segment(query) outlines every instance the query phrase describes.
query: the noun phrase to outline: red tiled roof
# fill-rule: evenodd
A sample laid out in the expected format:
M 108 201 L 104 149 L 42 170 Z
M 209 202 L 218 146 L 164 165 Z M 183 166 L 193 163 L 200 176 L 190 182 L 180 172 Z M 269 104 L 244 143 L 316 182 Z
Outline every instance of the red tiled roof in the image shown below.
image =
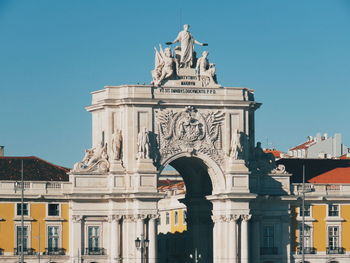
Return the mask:
M 275 158 L 281 158 L 281 154 L 284 152 L 274 149 L 265 149 L 264 152 L 267 153 L 271 153 L 273 154 Z
M 315 141 L 314 140 L 310 140 L 310 141 L 305 142 L 301 144 L 290 149 L 288 150 L 293 151 L 291 150 L 305 149 L 309 148 L 311 145 L 315 143 Z
M 69 177 L 67 173 L 70 169 L 60 166 L 56 165 L 39 158 L 35 156 L 21 157 L 14 157 L 2 156 L 0 159 L 0 180 L 12 180 L 16 181 L 21 179 L 21 163 L 23 159 L 23 176 L 25 181 L 69 181 Z
M 330 183 L 339 184 L 341 183 L 350 184 L 350 167 L 339 167 L 326 172 L 319 175 L 307 181 L 311 183 L 326 184 L 332 184 Z
M 175 190 L 181 190 L 185 191 L 185 185 L 183 181 L 177 182 L 179 181 L 175 181 L 165 180 L 169 182 L 168 183 L 166 186 L 165 184 L 158 186 L 158 190 L 160 191 L 164 191 Z
M 350 156 L 349 158 L 348 154 L 345 154 L 341 156 L 340 155 L 339 159 L 350 159 Z

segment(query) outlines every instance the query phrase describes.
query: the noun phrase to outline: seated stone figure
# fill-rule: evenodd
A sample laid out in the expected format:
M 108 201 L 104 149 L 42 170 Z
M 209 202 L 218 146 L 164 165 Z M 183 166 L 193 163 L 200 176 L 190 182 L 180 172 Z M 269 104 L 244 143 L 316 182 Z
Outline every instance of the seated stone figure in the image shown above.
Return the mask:
M 209 53 L 206 51 L 205 50 L 202 54 L 202 57 L 198 59 L 196 67 L 196 71 L 199 78 L 203 81 L 205 85 L 208 85 L 210 83 L 216 83 L 215 78 L 215 74 L 216 70 L 215 68 L 215 64 L 209 63 L 208 57 Z
M 161 83 L 161 81 L 170 77 L 174 74 L 174 70 L 176 63 L 177 65 L 176 60 L 172 57 L 171 50 L 170 48 L 165 48 L 163 53 L 163 51 L 161 47 L 159 53 L 156 49 L 155 69 L 152 72 L 152 77 L 153 79 L 152 84 L 158 87 Z

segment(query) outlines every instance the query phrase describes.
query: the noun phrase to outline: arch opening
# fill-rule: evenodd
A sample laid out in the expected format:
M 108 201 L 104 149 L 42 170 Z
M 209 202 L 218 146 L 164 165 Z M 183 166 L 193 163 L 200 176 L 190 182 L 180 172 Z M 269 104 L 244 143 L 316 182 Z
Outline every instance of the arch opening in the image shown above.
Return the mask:
M 164 233 L 159 236 L 159 241 L 164 244 L 159 246 L 164 251 L 159 251 L 159 255 L 164 255 L 160 262 L 186 262 L 191 254 L 201 254 L 201 262 L 209 263 L 213 263 L 213 237 L 212 204 L 206 197 L 213 193 L 213 176 L 209 174 L 211 171 L 207 164 L 200 158 L 188 156 L 182 156 L 168 162 L 181 176 L 183 180 L 185 188 L 185 193 L 177 197 L 178 204 L 186 207 L 183 213 L 186 218 L 186 231 L 179 233 L 171 230 L 169 233 Z M 174 208 L 170 206 L 166 209 L 176 209 L 176 204 Z M 169 204 L 174 204 L 174 202 L 169 202 Z M 177 198 L 175 195 L 171 198 Z

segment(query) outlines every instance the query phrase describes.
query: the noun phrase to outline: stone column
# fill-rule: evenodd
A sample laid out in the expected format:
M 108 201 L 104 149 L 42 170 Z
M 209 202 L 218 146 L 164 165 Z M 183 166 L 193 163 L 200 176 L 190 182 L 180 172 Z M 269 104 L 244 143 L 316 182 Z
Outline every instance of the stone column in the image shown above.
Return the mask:
M 109 255 L 110 253 L 110 262 L 116 263 L 119 262 L 120 254 L 120 245 L 121 241 L 120 234 L 120 222 L 121 216 L 119 215 L 113 215 L 109 217 L 109 220 L 111 227 L 110 226 L 111 231 L 110 235 L 111 237 L 110 250 Z
M 238 215 L 233 214 L 235 215 L 229 215 L 229 224 L 228 233 L 229 237 L 228 239 L 229 243 L 228 250 L 229 250 L 228 257 L 228 262 L 235 263 L 237 263 L 237 220 L 241 217 Z
M 146 215 L 141 214 L 137 216 L 137 229 L 136 238 L 139 237 L 137 238 L 141 239 L 141 235 L 142 237 L 142 234 L 145 239 L 146 237 L 144 234 L 144 220 L 146 217 Z
M 212 218 L 213 224 L 213 260 L 214 258 L 213 263 L 218 263 L 219 249 L 218 250 L 219 235 L 218 230 L 219 226 L 218 222 L 219 220 L 219 216 L 215 215 L 215 217 L 213 214 Z
M 82 225 L 83 217 L 79 215 L 73 215 L 71 219 L 71 223 L 70 224 L 71 228 L 70 235 L 70 249 L 69 247 L 70 253 L 70 260 L 72 263 L 78 261 L 82 254 L 82 247 L 83 249 L 82 242 L 83 241 L 82 234 Z
M 148 231 L 149 235 L 149 263 L 156 263 L 157 261 L 157 220 L 159 216 L 160 215 L 149 215 L 149 223 L 148 227 L 149 227 Z
M 250 221 L 251 215 L 242 215 L 241 230 L 241 263 L 249 263 L 249 251 L 248 224 L 249 219 Z
M 225 253 L 227 248 L 225 245 L 226 240 L 225 239 L 227 236 L 225 232 L 225 228 L 224 225 L 226 220 L 226 216 L 222 215 L 214 215 L 216 216 L 212 216 L 213 224 L 214 222 L 213 233 L 213 263 L 221 263 L 225 262 L 225 258 L 227 254 Z
M 123 246 L 123 256 L 122 262 L 125 263 L 133 263 L 140 262 L 140 257 L 138 252 L 135 246 L 136 232 L 137 225 L 136 222 L 138 218 L 137 216 L 131 215 L 126 215 L 124 216 L 123 217 L 123 242 L 122 240 Z
M 260 224 L 261 216 L 257 215 L 256 217 L 254 214 L 252 224 L 252 232 L 253 230 L 252 237 L 253 245 L 251 251 L 252 251 L 253 261 L 254 262 L 260 262 L 260 247 L 261 249 L 260 240 L 260 236 L 261 228 Z
M 281 219 L 282 230 L 280 234 L 281 236 L 281 246 L 283 258 L 283 261 L 281 262 L 290 263 L 291 261 L 291 259 L 290 254 L 291 254 L 290 250 L 291 250 L 290 246 L 291 242 L 290 237 L 290 225 L 291 227 L 290 216 L 288 215 L 284 215 L 286 216 L 282 216 Z

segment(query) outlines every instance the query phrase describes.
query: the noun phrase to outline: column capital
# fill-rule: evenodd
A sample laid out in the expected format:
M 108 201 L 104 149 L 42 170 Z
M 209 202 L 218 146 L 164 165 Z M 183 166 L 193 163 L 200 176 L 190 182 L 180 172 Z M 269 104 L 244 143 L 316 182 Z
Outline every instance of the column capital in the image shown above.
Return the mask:
M 146 219 L 148 216 L 149 215 L 143 214 L 138 214 L 136 215 L 137 219 L 142 220 Z
M 149 214 L 147 217 L 151 220 L 156 220 L 161 216 L 158 214 Z
M 229 221 L 232 222 L 236 222 L 240 219 L 240 215 L 236 214 L 232 214 L 227 217 L 229 217 Z
M 227 219 L 228 218 L 224 215 L 214 215 L 213 214 L 212 219 L 214 223 L 225 222 Z
M 72 215 L 72 217 L 71 218 L 74 223 L 78 223 L 82 221 L 83 220 L 83 216 L 79 215 Z
M 248 221 L 251 219 L 252 215 L 250 214 L 243 214 L 245 215 L 241 215 L 242 220 L 247 222 Z
M 137 215 L 123 215 L 123 219 L 127 222 L 136 222 L 138 218 Z
M 109 215 L 108 218 L 108 222 L 111 223 L 113 221 L 118 221 L 123 218 L 123 215 Z

